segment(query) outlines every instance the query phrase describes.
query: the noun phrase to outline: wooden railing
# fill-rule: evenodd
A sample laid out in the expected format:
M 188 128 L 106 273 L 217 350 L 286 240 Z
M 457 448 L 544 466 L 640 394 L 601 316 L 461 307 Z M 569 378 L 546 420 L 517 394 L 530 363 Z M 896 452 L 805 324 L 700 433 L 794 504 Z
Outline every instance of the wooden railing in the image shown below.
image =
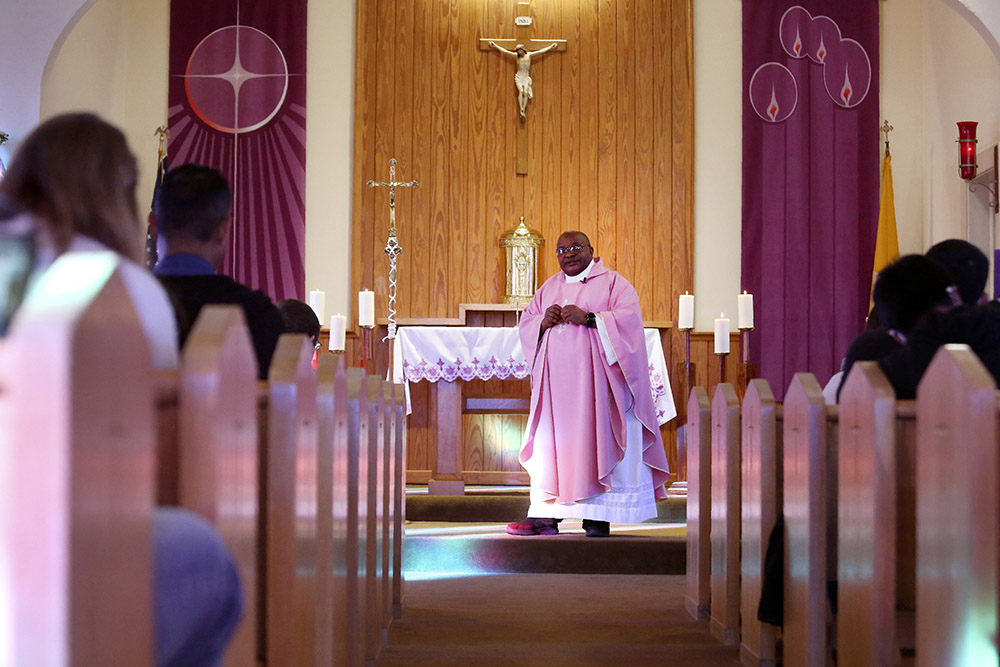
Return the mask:
M 373 664 L 403 601 L 402 540 L 404 512 L 405 419 L 402 393 L 391 384 L 344 366 L 336 355 L 323 355 L 317 372 L 311 368 L 312 347 L 303 336 L 287 334 L 279 342 L 267 382 L 258 382 L 255 358 L 242 311 L 236 306 L 206 306 L 191 334 L 178 371 L 154 374 L 144 337 L 110 255 L 60 258 L 20 310 L 10 334 L 0 345 L 0 588 L 0 664 L 149 664 L 153 654 L 152 520 L 155 503 L 180 505 L 205 517 L 216 527 L 239 568 L 245 600 L 243 617 L 226 655 L 226 665 Z
M 730 478 L 731 454 L 726 456 L 723 474 L 721 453 L 708 457 L 704 447 L 691 447 L 689 492 L 688 611 L 705 619 L 705 600 L 692 604 L 696 581 L 727 581 L 732 566 L 732 508 L 740 506 L 740 626 L 729 628 L 730 589 L 712 586 L 707 603 L 713 626 L 728 643 L 740 643 L 743 664 L 775 664 L 777 641 L 782 639 L 784 664 L 826 665 L 835 651 L 838 665 L 892 665 L 911 653 L 919 665 L 997 664 L 998 523 L 1000 508 L 997 423 L 1000 412 L 994 381 L 967 347 L 943 347 L 921 383 L 917 401 L 896 401 L 888 381 L 874 362 L 858 363 L 846 382 L 839 406 L 826 406 L 814 376 L 798 373 L 789 387 L 784 405 L 777 405 L 765 380 L 751 381 L 740 413 L 730 408 L 731 389 L 722 384 L 716 392 L 711 433 L 713 446 L 727 440 L 722 435 L 742 430 L 740 453 L 741 489 Z M 777 519 L 783 518 L 784 568 L 778 575 L 783 595 L 783 627 L 779 629 L 756 620 L 764 575 L 764 553 Z M 710 436 L 693 416 L 705 400 L 704 390 L 696 387 L 689 403 L 688 435 L 694 443 Z M 712 524 L 710 572 L 705 574 L 703 547 L 708 516 Z

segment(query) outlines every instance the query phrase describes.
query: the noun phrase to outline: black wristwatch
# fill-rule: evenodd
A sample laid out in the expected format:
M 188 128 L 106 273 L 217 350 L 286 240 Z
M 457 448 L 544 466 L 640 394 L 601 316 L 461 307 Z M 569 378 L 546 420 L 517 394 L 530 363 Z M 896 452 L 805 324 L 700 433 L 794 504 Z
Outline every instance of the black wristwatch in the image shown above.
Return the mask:
M 596 314 L 592 312 L 588 312 L 586 316 L 586 328 L 597 328 L 596 318 Z

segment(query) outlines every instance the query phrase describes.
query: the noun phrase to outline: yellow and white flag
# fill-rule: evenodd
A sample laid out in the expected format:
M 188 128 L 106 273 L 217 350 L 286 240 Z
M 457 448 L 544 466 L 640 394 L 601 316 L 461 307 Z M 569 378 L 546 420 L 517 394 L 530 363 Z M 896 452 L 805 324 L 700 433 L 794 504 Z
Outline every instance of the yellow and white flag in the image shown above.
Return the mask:
M 873 284 L 876 276 L 886 265 L 898 257 L 899 251 L 894 205 L 894 200 L 891 161 L 891 155 L 886 151 L 882 167 L 882 185 L 876 243 L 873 266 L 872 278 Z

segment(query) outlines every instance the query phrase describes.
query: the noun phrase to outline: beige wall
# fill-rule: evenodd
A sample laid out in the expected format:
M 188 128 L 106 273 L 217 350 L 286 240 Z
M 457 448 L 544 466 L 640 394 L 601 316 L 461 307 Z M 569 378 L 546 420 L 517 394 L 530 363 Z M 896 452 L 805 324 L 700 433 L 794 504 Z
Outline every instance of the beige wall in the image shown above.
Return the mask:
M 45 119 L 61 112 L 83 110 L 94 112 L 119 126 L 125 133 L 140 165 L 140 178 L 137 193 L 141 211 L 148 210 L 154 180 L 158 142 L 153 130 L 166 122 L 166 89 L 168 0 L 100 0 L 91 7 L 49 59 L 42 78 L 40 118 Z
M 891 0 L 882 3 L 881 90 L 882 116 L 896 127 L 891 136 L 897 213 L 901 252 L 919 252 L 936 240 L 963 234 L 965 189 L 957 175 L 956 120 L 980 120 L 980 150 L 996 142 L 1000 134 L 1000 68 L 983 38 L 944 0 Z M 707 330 L 719 311 L 734 312 L 739 283 L 741 188 L 739 148 L 741 141 L 741 0 L 698 0 L 694 3 L 695 39 L 695 260 L 696 328 Z M 168 0 L 98 0 L 49 63 L 42 87 L 42 117 L 72 108 L 91 108 L 123 126 L 144 167 L 141 193 L 150 193 L 156 146 L 153 129 L 165 121 Z M 353 86 L 353 0 L 311 0 L 309 7 L 309 49 L 306 288 L 327 291 L 327 312 L 350 312 L 352 299 L 348 292 L 350 228 L 351 117 Z

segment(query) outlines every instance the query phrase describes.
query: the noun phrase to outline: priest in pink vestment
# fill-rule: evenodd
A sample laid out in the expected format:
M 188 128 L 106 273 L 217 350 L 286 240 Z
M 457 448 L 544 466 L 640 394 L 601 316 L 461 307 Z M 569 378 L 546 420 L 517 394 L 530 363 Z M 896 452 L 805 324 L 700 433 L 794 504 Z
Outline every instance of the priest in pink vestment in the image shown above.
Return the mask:
M 610 522 L 637 523 L 657 516 L 656 499 L 664 496 L 670 474 L 651 395 L 642 317 L 637 292 L 627 280 L 595 258 L 588 237 L 580 231 L 565 231 L 558 239 L 556 251 L 562 271 L 545 281 L 524 311 L 519 326 L 521 344 L 532 371 L 530 412 L 519 459 L 531 477 L 529 518 L 507 526 L 507 533 L 518 535 L 555 535 L 561 518 L 582 518 L 587 537 L 608 536 Z

